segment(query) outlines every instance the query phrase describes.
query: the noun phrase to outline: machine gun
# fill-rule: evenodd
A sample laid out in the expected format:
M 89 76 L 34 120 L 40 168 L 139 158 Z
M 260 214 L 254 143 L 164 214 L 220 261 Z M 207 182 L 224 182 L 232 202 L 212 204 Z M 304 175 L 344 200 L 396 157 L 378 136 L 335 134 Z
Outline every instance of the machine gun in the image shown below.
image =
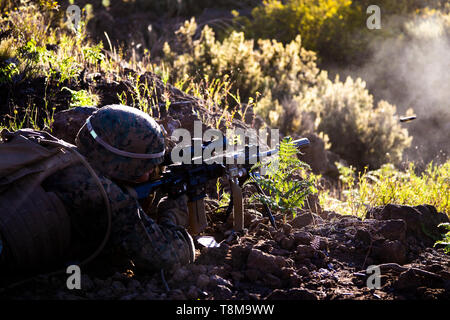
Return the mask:
M 236 231 L 242 231 L 244 227 L 242 189 L 240 183 L 255 174 L 251 169 L 255 163 L 278 152 L 279 147 L 261 153 L 258 146 L 246 145 L 243 150 L 229 154 L 220 154 L 208 159 L 202 159 L 200 164 L 197 160 L 190 164 L 175 163 L 167 156 L 162 165 L 166 167 L 160 178 L 156 180 L 134 186 L 138 199 L 144 199 L 158 189 L 170 197 L 176 198 L 182 194 L 186 194 L 189 199 L 188 203 L 189 213 L 189 232 L 194 235 L 199 233 L 205 229 L 207 225 L 206 216 L 204 206 L 204 199 L 206 196 L 206 186 L 209 181 L 224 177 L 229 180 L 231 192 L 230 203 L 228 207 L 227 216 L 233 211 L 233 229 Z M 309 145 L 310 141 L 306 138 L 292 141 L 297 148 L 301 148 Z M 265 206 L 266 212 L 273 226 L 276 228 L 274 220 L 269 208 Z M 188 152 L 192 155 L 195 147 L 190 146 L 184 148 L 182 152 Z M 211 142 L 207 142 L 201 146 L 204 151 Z M 237 164 L 239 157 L 244 158 L 243 164 Z M 226 146 L 227 142 L 224 137 L 222 146 Z M 263 193 L 263 190 L 256 184 L 259 192 Z

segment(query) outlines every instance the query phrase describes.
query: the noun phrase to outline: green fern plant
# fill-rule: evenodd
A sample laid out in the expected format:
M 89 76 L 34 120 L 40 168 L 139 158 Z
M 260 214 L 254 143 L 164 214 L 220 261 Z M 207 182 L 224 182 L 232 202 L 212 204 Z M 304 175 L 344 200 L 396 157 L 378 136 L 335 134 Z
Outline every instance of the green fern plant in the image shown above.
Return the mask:
M 252 196 L 251 201 L 258 200 L 267 205 L 272 209 L 284 213 L 285 215 L 290 214 L 295 217 L 298 209 L 303 206 L 308 195 L 317 192 L 314 183 L 314 178 L 307 175 L 307 170 L 311 168 L 305 163 L 298 159 L 297 155 L 299 151 L 290 137 L 286 137 L 280 144 L 278 156 L 271 159 L 265 164 L 267 170 L 266 174 L 261 176 L 253 175 L 247 183 L 253 182 L 259 184 L 264 193 L 262 194 L 256 194 Z M 253 171 L 257 168 L 261 168 L 263 164 L 259 163 L 253 167 Z

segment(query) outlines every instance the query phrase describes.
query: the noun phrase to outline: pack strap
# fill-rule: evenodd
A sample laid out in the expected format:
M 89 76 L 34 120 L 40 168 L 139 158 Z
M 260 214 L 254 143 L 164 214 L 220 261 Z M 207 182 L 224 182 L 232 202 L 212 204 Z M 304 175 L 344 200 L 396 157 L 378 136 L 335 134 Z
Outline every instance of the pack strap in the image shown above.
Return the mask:
M 107 230 L 105 235 L 101 243 L 97 249 L 88 258 L 81 262 L 81 266 L 82 265 L 86 264 L 94 259 L 102 251 L 106 244 L 109 238 L 111 232 L 112 220 L 112 212 L 110 202 L 107 193 L 98 176 L 91 166 L 87 161 L 76 149 L 73 145 L 64 142 L 60 140 L 59 141 L 41 140 L 43 143 L 47 143 L 52 145 L 59 146 L 73 153 L 87 169 L 93 178 L 99 189 L 102 195 L 107 212 Z

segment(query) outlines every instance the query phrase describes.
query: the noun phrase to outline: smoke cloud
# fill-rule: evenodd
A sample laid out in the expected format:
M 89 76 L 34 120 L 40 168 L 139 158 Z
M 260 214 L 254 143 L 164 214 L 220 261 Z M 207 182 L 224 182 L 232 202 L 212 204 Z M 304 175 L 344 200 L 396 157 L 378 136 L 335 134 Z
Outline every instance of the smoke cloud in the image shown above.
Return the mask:
M 403 124 L 408 130 L 413 139 L 412 146 L 404 153 L 404 161 L 414 161 L 419 165 L 428 163 L 429 161 L 444 162 L 450 156 L 450 15 L 435 14 L 427 17 L 419 17 L 402 23 L 402 31 L 400 35 L 375 41 L 371 44 L 372 58 L 362 67 L 355 70 L 347 70 L 343 72 L 356 77 L 360 77 L 365 80 L 370 91 L 374 96 L 376 100 L 384 99 L 397 106 L 397 113 L 401 115 L 406 114 L 409 108 L 418 118 L 414 121 Z M 396 23 L 389 21 L 384 28 Z

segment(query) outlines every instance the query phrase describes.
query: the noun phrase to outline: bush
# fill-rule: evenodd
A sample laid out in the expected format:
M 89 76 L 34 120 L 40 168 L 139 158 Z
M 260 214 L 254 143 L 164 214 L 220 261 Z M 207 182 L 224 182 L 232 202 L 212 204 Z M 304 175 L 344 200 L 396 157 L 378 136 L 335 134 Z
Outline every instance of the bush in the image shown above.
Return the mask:
M 411 140 L 406 129 L 402 128 L 395 115 L 396 107 L 385 101 L 381 101 L 375 106 L 372 96 L 365 87 L 365 83 L 360 79 L 354 80 L 349 77 L 342 83 L 337 76 L 334 82 L 327 79 L 319 82 L 317 91 L 319 103 L 315 109 L 317 117 L 317 131 L 327 134 L 331 145 L 331 149 L 360 170 L 366 165 L 372 168 L 378 168 L 385 162 L 399 163 L 402 159 L 403 150 L 410 145 Z
M 340 199 L 346 201 L 339 206 L 332 208 L 343 213 L 350 213 L 356 215 L 363 216 L 368 207 L 381 206 L 391 203 L 414 206 L 425 204 L 429 204 L 435 206 L 438 211 L 450 215 L 450 195 L 448 191 L 450 187 L 450 161 L 440 165 L 435 165 L 431 162 L 423 173 L 417 174 L 414 165 L 410 163 L 408 168 L 404 171 L 396 169 L 392 164 L 385 164 L 379 169 L 371 171 L 367 171 L 357 174 L 354 168 L 340 165 L 339 170 L 341 174 L 340 179 L 342 183 L 342 188 L 341 193 L 345 196 Z M 331 196 L 322 193 L 320 196 L 322 203 L 328 207 L 332 206 Z
M 376 4 L 381 8 L 382 20 L 384 24 L 391 15 L 406 15 L 423 6 L 422 1 L 416 0 L 409 0 L 393 1 L 389 0 L 373 1 L 364 0 L 360 1 L 340 0 L 335 1 L 321 0 L 314 1 L 302 0 L 266 0 L 261 4 L 253 9 L 250 17 L 236 16 L 235 21 L 235 28 L 242 28 L 245 32 L 246 37 L 256 39 L 277 39 L 283 43 L 288 43 L 297 37 L 297 35 L 301 35 L 305 48 L 318 52 L 319 57 L 327 62 L 344 64 L 353 63 L 363 63 L 369 55 L 369 44 L 378 37 L 388 37 L 393 34 L 391 26 L 388 30 L 369 30 L 366 26 L 367 15 L 366 10 L 369 5 Z M 428 5 L 438 6 L 439 1 L 434 1 Z M 401 32 L 397 25 L 395 33 Z
M 319 56 L 329 56 L 336 60 L 346 60 L 348 56 L 347 47 L 353 47 L 353 51 L 361 46 L 358 37 L 348 37 L 349 33 L 354 33 L 358 28 L 362 30 L 362 19 L 366 15 L 358 15 L 362 13 L 352 6 L 352 1 L 346 0 L 331 1 L 325 0 L 314 1 L 292 0 L 282 2 L 278 0 L 265 0 L 262 5 L 255 7 L 252 11 L 251 18 L 239 16 L 235 18 L 236 25 L 242 25 L 247 37 L 257 39 L 275 38 L 284 43 L 288 43 L 297 37 L 297 35 L 301 35 L 305 48 L 319 52 Z
M 186 22 L 177 32 L 178 40 L 170 45 L 166 42 L 162 62 L 171 69 L 170 82 L 176 83 L 188 76 L 195 82 L 203 80 L 206 76 L 210 79 L 225 79 L 231 82 L 230 92 L 239 94 L 241 101 L 246 101 L 260 94 L 269 105 L 273 104 L 295 94 L 303 88 L 315 84 L 318 71 L 315 61 L 315 54 L 302 48 L 300 36 L 286 46 L 275 40 L 259 40 L 256 49 L 254 40 L 245 40 L 243 32 L 233 32 L 221 42 L 217 40 L 212 29 L 207 26 L 203 28 L 199 39 L 193 39 L 197 29 L 197 23 L 193 19 Z M 279 108 L 279 120 L 270 124 L 278 127 L 282 122 L 283 114 Z M 264 115 L 264 107 L 258 107 Z M 227 103 L 233 103 L 233 98 Z M 268 115 L 271 110 L 266 110 Z

